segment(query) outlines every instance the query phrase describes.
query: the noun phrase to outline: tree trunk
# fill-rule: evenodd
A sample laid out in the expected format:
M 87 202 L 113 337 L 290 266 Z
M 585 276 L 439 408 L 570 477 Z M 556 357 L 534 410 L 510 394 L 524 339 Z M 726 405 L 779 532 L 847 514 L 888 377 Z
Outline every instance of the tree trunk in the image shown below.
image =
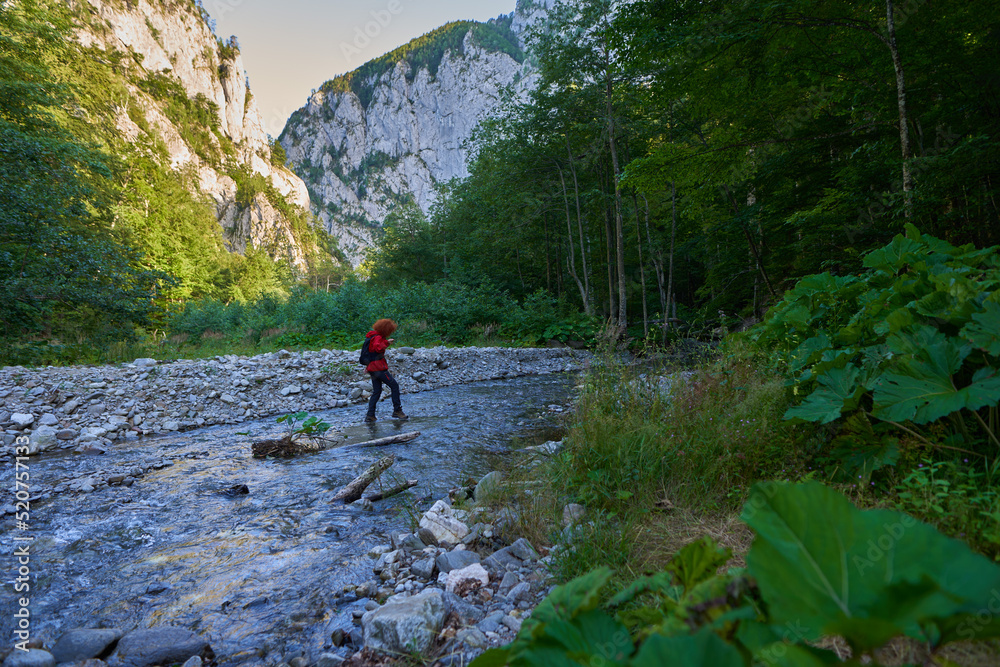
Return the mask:
M 574 183 L 576 211 L 577 224 L 581 255 L 582 267 L 585 291 L 587 298 L 585 305 L 585 311 L 588 316 L 593 314 L 593 307 L 591 303 L 592 296 L 589 280 L 589 273 L 584 238 L 579 187 L 578 179 L 572 153 L 570 149 L 569 138 L 567 134 L 567 150 L 569 158 L 569 164 Z
M 407 480 L 407 481 L 394 487 L 382 492 L 378 492 L 371 495 L 367 496 L 367 500 L 374 502 L 382 500 L 399 494 L 417 485 L 419 480 Z
M 618 336 L 623 335 L 627 328 L 627 301 L 625 271 L 625 253 L 621 194 L 619 181 L 620 171 L 617 150 L 616 134 L 617 130 L 613 113 L 613 87 L 610 69 L 610 52 L 606 47 L 605 51 L 606 81 L 606 110 L 608 123 L 609 145 L 612 161 L 615 201 L 615 237 L 617 254 L 618 274 Z
M 671 200 L 672 210 L 671 231 L 669 255 L 668 281 L 667 285 L 668 305 L 664 312 L 665 321 L 664 324 L 664 336 L 669 325 L 669 306 L 672 302 L 674 309 L 674 318 L 676 318 L 676 306 L 674 292 L 674 281 L 675 247 L 677 222 L 676 189 L 675 181 L 671 181 Z
M 899 120 L 899 128 L 902 156 L 902 187 L 904 194 L 904 210 L 906 219 L 912 218 L 913 196 L 914 183 L 911 169 L 912 149 L 909 136 L 905 76 L 902 62 L 897 44 L 895 28 L 893 0 L 887 0 L 887 28 L 888 44 L 891 54 L 896 77 L 897 97 Z
M 643 197 L 645 208 L 645 221 L 647 241 L 647 245 L 650 249 L 651 253 L 651 257 L 656 277 L 661 311 L 663 320 L 662 333 L 663 342 L 665 342 L 666 331 L 669 321 L 667 291 L 665 284 L 663 265 L 663 255 L 662 251 L 658 249 L 654 252 L 650 228 L 650 208 L 648 200 L 644 194 Z
M 365 447 L 382 446 L 392 444 L 397 444 L 409 442 L 419 437 L 420 431 L 415 431 L 373 440 L 356 443 L 349 446 Z
M 644 339 L 648 339 L 649 335 L 648 320 L 648 310 L 646 294 L 646 283 L 641 238 L 641 230 L 640 215 L 636 195 L 633 190 L 632 196 L 636 222 L 638 258 L 640 273 L 641 295 Z
M 615 284 L 613 272 L 612 248 L 613 244 L 611 226 L 611 216 L 610 212 L 605 206 L 605 222 L 608 283 L 609 315 L 610 319 L 615 323 L 616 315 Z
M 568 262 L 570 274 L 576 283 L 580 292 L 585 311 L 589 314 L 589 299 L 586 288 L 577 273 L 576 269 L 570 209 L 566 185 L 561 167 L 557 164 L 563 191 L 565 206 L 567 227 L 569 246 L 569 253 Z
M 342 500 L 345 504 L 353 502 L 361 498 L 362 494 L 366 488 L 378 478 L 381 474 L 395 463 L 395 455 L 390 456 L 379 460 L 371 466 L 361 475 L 340 490 L 331 500 L 331 502 Z

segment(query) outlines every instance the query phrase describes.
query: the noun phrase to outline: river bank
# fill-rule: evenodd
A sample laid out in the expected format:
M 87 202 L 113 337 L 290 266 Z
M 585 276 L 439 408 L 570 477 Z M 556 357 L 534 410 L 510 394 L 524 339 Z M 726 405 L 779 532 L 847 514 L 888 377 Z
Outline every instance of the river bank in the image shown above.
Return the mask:
M 252 357 L 222 356 L 209 359 L 158 362 L 152 359 L 137 359 L 134 363 L 115 366 L 26 368 L 9 366 L 0 370 L 0 423 L 6 448 L 20 436 L 28 436 L 32 455 L 56 449 L 70 449 L 82 454 L 101 454 L 117 442 L 223 424 L 233 424 L 293 412 L 346 408 L 366 402 L 371 392 L 371 382 L 357 361 L 357 352 L 328 350 L 293 353 L 284 350 Z M 425 349 L 397 348 L 386 357 L 404 395 L 460 384 L 582 369 L 590 361 L 591 353 L 564 348 L 433 348 Z

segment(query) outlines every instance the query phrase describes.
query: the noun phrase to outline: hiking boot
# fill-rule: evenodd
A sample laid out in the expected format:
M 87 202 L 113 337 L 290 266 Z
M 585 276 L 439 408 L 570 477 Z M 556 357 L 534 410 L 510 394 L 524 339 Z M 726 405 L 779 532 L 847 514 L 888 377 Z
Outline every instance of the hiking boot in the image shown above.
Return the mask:
M 407 420 L 408 416 L 403 412 L 401 408 L 394 410 L 392 414 L 393 419 L 403 420 Z
M 377 421 L 376 417 L 373 415 L 368 414 L 364 419 L 364 423 L 373 423 Z

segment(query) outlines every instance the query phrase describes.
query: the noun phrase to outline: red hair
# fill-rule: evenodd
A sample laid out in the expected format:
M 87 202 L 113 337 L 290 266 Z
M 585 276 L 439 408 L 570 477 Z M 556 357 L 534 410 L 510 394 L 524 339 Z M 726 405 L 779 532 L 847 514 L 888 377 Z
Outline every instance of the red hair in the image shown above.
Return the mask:
M 373 330 L 383 337 L 386 338 L 392 335 L 397 330 L 397 325 L 392 319 L 378 319 L 373 326 Z

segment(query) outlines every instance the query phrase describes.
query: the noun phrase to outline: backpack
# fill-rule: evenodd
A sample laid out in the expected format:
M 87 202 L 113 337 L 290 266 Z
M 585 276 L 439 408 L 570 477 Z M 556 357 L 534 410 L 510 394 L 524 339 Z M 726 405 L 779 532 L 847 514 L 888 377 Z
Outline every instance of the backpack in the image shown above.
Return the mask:
M 366 337 L 360 352 L 359 364 L 366 366 L 376 360 L 384 358 L 384 353 L 374 353 L 370 351 L 369 346 L 372 339 L 371 337 Z

